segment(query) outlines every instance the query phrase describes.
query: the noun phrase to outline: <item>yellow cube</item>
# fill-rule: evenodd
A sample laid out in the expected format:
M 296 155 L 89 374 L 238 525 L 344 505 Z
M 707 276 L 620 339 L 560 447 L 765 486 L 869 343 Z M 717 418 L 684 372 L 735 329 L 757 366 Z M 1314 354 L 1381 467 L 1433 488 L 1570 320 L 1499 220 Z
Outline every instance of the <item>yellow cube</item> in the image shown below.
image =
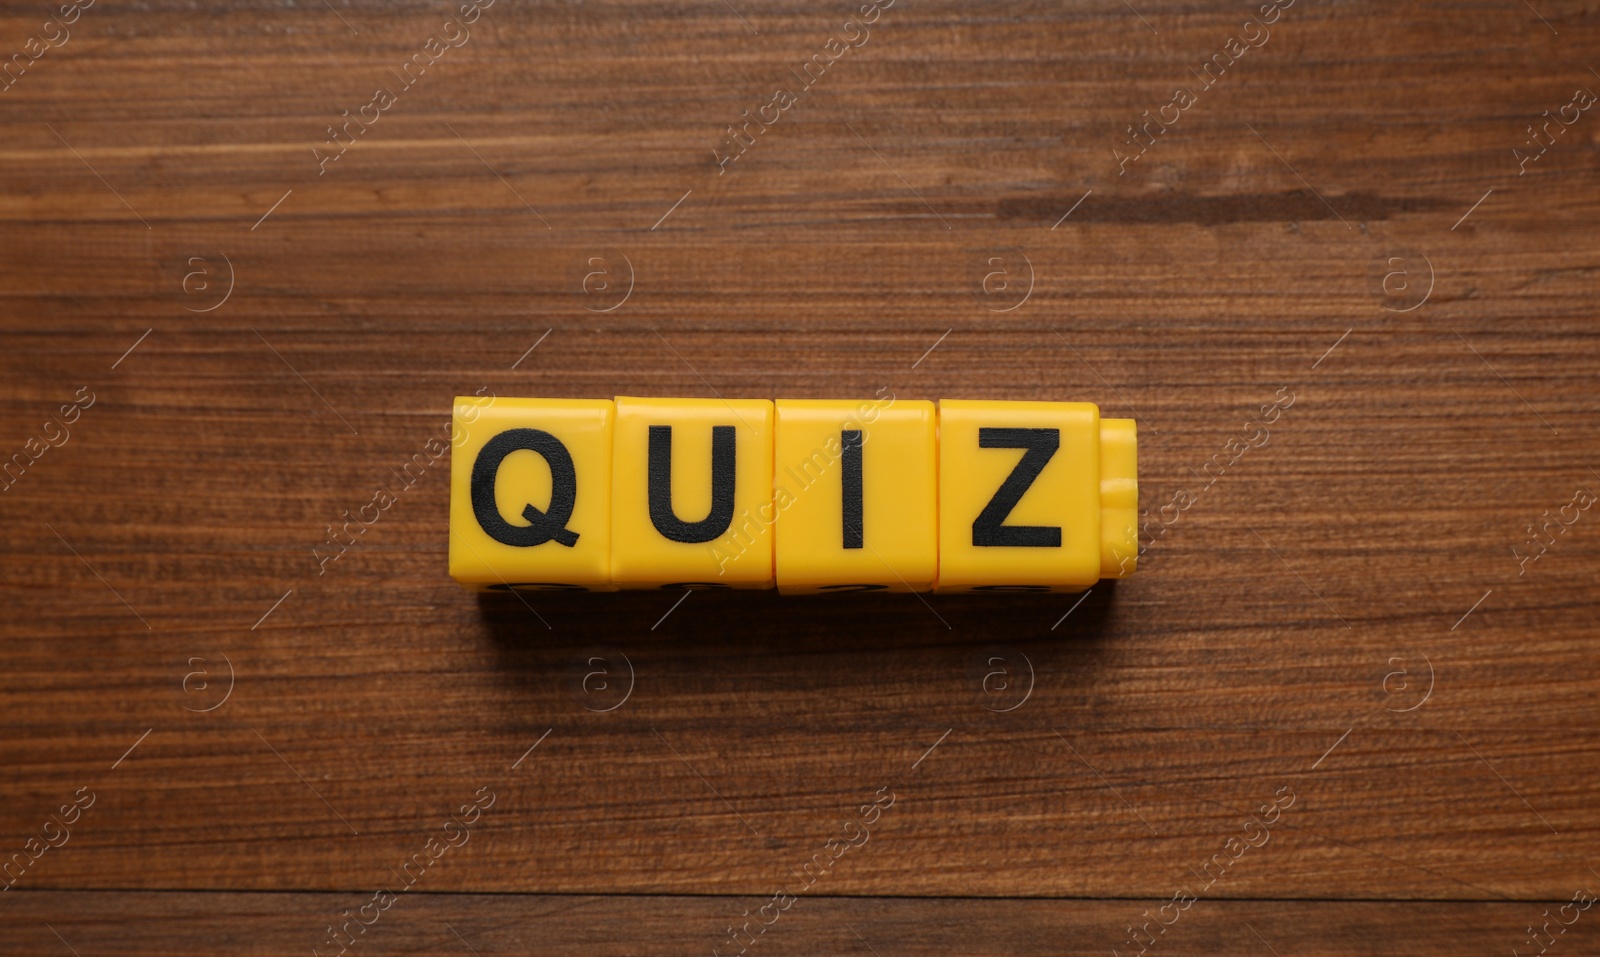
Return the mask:
M 777 400 L 774 490 L 777 586 L 785 593 L 874 590 L 927 591 L 938 576 L 936 410 L 930 401 L 895 401 L 893 396 L 875 401 Z
M 624 587 L 721 587 L 770 588 L 773 582 L 773 402 L 766 400 L 616 398 L 612 493 L 612 581 Z
M 1097 582 L 1102 573 L 1101 426 L 1098 407 L 1089 403 L 941 400 L 939 407 L 939 591 L 1078 591 Z
M 614 404 L 607 400 L 494 398 L 458 397 L 453 409 L 449 564 L 452 577 L 470 587 L 497 589 L 610 589 L 611 492 Z

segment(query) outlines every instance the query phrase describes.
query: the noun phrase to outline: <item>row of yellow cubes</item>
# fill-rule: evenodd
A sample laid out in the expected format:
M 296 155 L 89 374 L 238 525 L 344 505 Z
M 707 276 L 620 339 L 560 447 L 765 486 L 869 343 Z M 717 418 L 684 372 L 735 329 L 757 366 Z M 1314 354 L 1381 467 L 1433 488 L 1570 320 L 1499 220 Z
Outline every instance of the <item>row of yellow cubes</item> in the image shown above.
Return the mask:
M 453 414 L 449 566 L 451 575 L 468 587 L 498 589 L 773 587 L 792 593 L 858 590 L 919 591 L 1080 591 L 1098 580 L 1128 576 L 1136 563 L 1136 430 L 1132 419 L 1103 419 L 1091 403 L 898 399 L 883 389 L 870 401 L 618 398 L 613 401 L 458 396 Z

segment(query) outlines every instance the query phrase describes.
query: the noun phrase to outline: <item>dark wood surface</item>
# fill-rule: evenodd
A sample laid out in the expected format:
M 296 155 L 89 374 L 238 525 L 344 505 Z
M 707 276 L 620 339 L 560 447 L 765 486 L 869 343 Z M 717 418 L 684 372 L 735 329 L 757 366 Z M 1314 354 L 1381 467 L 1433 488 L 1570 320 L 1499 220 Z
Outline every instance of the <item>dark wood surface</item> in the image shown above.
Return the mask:
M 446 22 L 450 4 L 97 2 L 0 95 L 1 457 L 40 455 L 0 496 L 0 851 L 18 855 L 80 787 L 96 801 L 0 897 L 5 952 L 305 952 L 334 917 L 382 888 L 483 787 L 496 801 L 355 950 L 410 952 L 493 952 L 728 953 L 725 925 L 781 888 L 882 787 L 896 800 L 754 952 L 1131 952 L 1126 927 L 1179 891 L 1201 899 L 1151 950 L 1178 953 L 1472 953 L 1521 949 L 1546 907 L 1600 889 L 1600 666 L 1595 655 L 1600 512 L 1568 504 L 1600 490 L 1594 304 L 1600 115 L 1586 110 L 1518 175 L 1529 127 L 1600 84 L 1595 11 L 1578 3 L 1294 4 L 1121 176 L 1114 151 L 1239 31 L 1253 5 L 898 3 L 723 174 L 726 126 L 769 101 L 860 4 L 496 2 L 322 175 L 313 151 Z M 446 458 L 405 489 L 393 474 L 445 431 L 452 395 L 866 397 L 885 385 L 900 397 L 1086 400 L 1138 421 L 1147 549 L 1135 577 L 1075 598 L 661 594 L 477 598 L 446 578 Z M 383 486 L 399 498 L 339 559 L 319 564 L 314 548 Z M 0 55 L 23 51 L 51 8 L 3 3 Z M 1295 795 L 1262 844 L 1229 859 L 1226 844 L 1278 793 Z M 1600 953 L 1589 913 L 1559 937 L 1563 952 Z M 1248 417 L 1277 396 L 1294 397 L 1264 440 Z M 49 413 L 92 393 L 63 440 Z M 1541 552 L 1527 526 L 1573 515 Z
M 737 897 L 572 895 L 562 896 L 426 894 L 394 903 L 348 950 L 453 957 L 472 954 L 620 955 L 738 953 L 724 944 L 727 926 L 758 901 Z M 1127 939 L 1126 925 L 1163 901 L 830 897 L 792 904 L 748 950 L 759 954 L 943 955 L 953 953 L 1048 955 L 1103 952 Z M 48 891 L 29 894 L 30 915 L 0 918 L 10 952 L 68 954 L 67 945 L 83 954 L 222 953 L 244 955 L 300 954 L 342 910 L 357 906 L 366 896 L 324 894 L 68 892 Z M 1228 900 L 1194 905 L 1171 925 L 1150 948 L 1151 953 L 1232 954 L 1310 953 L 1352 957 L 1388 952 L 1398 937 L 1408 938 L 1420 953 L 1491 953 L 1485 943 L 1504 941 L 1506 951 L 1527 939 L 1527 923 L 1560 916 L 1553 905 L 1500 902 L 1336 902 Z M 1595 911 L 1566 911 L 1573 923 L 1563 935 L 1552 922 L 1559 949 L 1591 954 L 1582 938 Z

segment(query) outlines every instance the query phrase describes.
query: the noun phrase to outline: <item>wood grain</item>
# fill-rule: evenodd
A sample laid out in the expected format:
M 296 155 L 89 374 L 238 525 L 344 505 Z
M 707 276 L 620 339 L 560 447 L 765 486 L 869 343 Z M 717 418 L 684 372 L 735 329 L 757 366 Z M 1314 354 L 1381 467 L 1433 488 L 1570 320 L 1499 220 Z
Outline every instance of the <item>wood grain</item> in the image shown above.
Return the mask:
M 426 894 L 398 900 L 349 946 L 349 952 L 439 955 L 537 953 L 556 955 L 707 954 L 715 947 L 729 954 L 727 927 L 760 900 L 724 897 Z M 992 899 L 824 898 L 793 904 L 747 947 L 750 953 L 781 955 L 811 953 L 933 955 L 948 953 L 1042 955 L 1108 952 L 1116 944 L 1126 954 L 1127 925 L 1163 901 L 1117 900 L 1084 901 Z M 63 892 L 27 893 L 34 912 L 27 921 L 0 915 L 11 954 L 66 954 L 63 941 L 82 953 L 148 954 L 186 952 L 258 955 L 302 952 L 325 937 L 327 923 L 366 898 L 331 894 Z M 1458 954 L 1492 941 L 1509 949 L 1527 940 L 1526 923 L 1559 915 L 1554 902 L 1414 902 L 1209 901 L 1192 905 L 1162 934 L 1149 950 L 1199 954 L 1312 953 L 1351 957 L 1381 952 L 1397 937 L 1408 938 L 1421 956 Z M 1564 935 L 1552 926 L 1560 947 L 1583 952 L 1591 910 L 1565 912 L 1573 922 Z
M 0 461 L 60 435 L 45 420 L 75 395 L 93 393 L 69 437 L 0 492 L 0 841 L 20 854 L 78 787 L 97 800 L 15 881 L 0 921 L 92 914 L 106 950 L 155 906 L 137 946 L 308 947 L 334 903 L 372 892 L 441 831 L 450 813 L 487 787 L 497 802 L 410 894 L 432 915 L 553 934 L 549 948 L 707 950 L 726 919 L 792 877 L 880 787 L 897 795 L 864 844 L 819 880 L 827 903 L 782 947 L 845 949 L 847 917 L 868 941 L 876 919 L 902 951 L 1040 948 L 1083 932 L 1090 950 L 1122 946 L 1125 925 L 1198 878 L 1281 787 L 1296 796 L 1256 846 L 1204 890 L 1213 925 L 1183 946 L 1236 953 L 1246 918 L 1280 953 L 1360 953 L 1378 938 L 1360 929 L 1426 926 L 1416 950 L 1517 947 L 1544 903 L 1600 886 L 1596 516 L 1585 509 L 1531 562 L 1528 527 L 1600 485 L 1595 434 L 1598 117 L 1584 113 L 1522 174 L 1528 127 L 1593 88 L 1600 51 L 1591 10 L 1574 3 L 1394 5 L 1297 2 L 1120 176 L 1114 151 L 1239 31 L 1251 7 L 898 1 L 755 144 L 721 173 L 712 150 L 820 50 L 859 5 L 497 2 L 323 174 L 313 153 L 456 9 L 446 4 L 95 3 L 0 96 Z M 437 462 L 337 561 L 320 566 L 311 550 L 446 427 L 451 396 L 482 388 L 499 395 L 871 396 L 1095 400 L 1110 414 L 1137 416 L 1148 548 L 1133 579 L 1072 599 L 675 593 L 476 598 L 446 578 L 446 459 Z M 0 3 L 0 49 L 21 51 L 48 11 Z M 1248 415 L 1283 394 L 1295 400 L 1262 441 Z M 575 930 L 561 914 L 606 913 L 607 935 Z M 222 906 L 236 922 L 196 930 L 189 916 Z

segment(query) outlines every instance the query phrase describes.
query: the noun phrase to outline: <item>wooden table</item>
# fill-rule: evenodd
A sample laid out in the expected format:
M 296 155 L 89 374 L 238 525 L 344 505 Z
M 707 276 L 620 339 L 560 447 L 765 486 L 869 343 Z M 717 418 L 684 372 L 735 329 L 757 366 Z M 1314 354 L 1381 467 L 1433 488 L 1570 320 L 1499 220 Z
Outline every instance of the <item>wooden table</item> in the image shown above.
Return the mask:
M 0 667 L 0 848 L 13 861 L 0 902 L 0 951 L 19 954 L 862 954 L 1335 954 L 1600 953 L 1600 912 L 1561 903 L 1600 896 L 1597 608 L 1596 193 L 1600 40 L 1592 10 L 1571 2 L 1238 5 L 897 2 L 886 8 L 785 2 L 187 3 L 101 0 L 84 9 L 8 1 L 0 12 L 9 83 L 2 99 L 5 484 Z M 446 577 L 448 458 L 428 455 L 455 395 L 866 397 L 882 386 L 902 397 L 1088 400 L 1140 422 L 1145 553 L 1137 576 L 1077 598 L 674 593 L 476 598 Z M 381 488 L 398 500 L 334 559 L 317 548 Z

